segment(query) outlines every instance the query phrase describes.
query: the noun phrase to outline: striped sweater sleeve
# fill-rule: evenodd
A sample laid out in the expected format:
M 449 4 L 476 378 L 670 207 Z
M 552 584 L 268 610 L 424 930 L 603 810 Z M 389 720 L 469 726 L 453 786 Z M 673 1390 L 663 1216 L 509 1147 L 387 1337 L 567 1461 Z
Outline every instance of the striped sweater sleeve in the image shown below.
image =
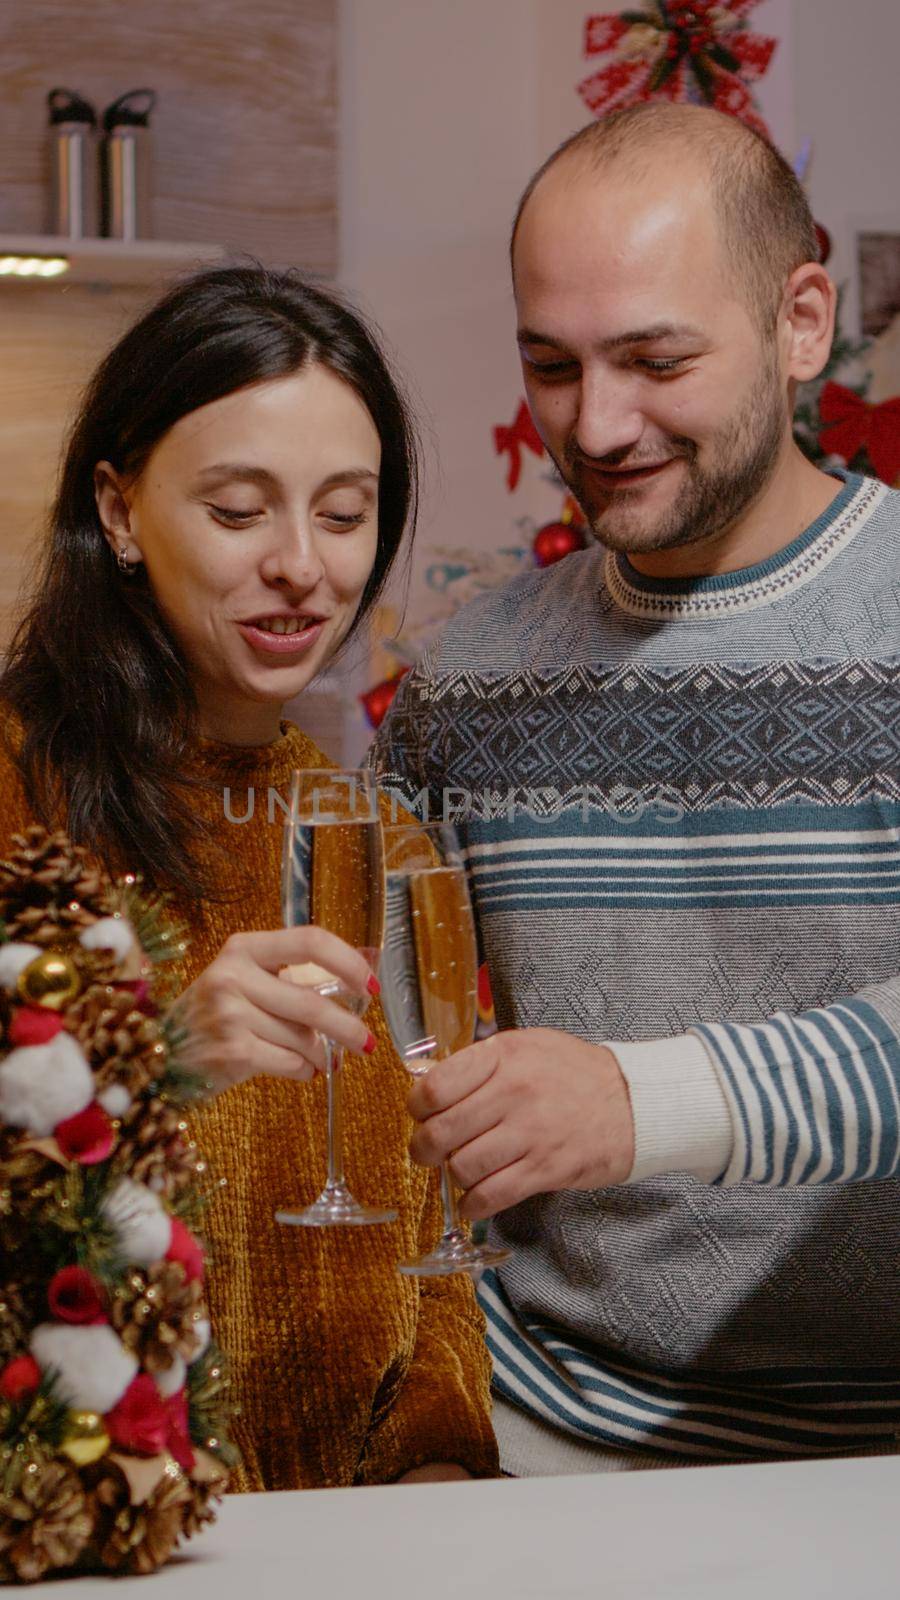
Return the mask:
M 895 1176 L 900 1170 L 900 976 L 831 1005 L 792 1015 L 780 1011 L 761 1024 L 702 1023 L 679 1039 L 612 1045 L 629 1086 L 635 1118 L 636 1155 L 630 1181 L 665 1171 L 688 1171 L 707 1181 L 728 1185 L 749 1181 L 774 1186 L 859 1182 Z

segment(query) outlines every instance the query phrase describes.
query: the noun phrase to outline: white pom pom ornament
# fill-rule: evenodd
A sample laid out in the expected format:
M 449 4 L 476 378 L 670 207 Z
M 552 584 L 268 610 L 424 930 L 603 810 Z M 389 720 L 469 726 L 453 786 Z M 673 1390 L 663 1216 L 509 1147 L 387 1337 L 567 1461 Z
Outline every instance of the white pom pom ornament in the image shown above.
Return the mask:
M 124 1116 L 131 1104 L 131 1097 L 124 1085 L 114 1083 L 110 1085 L 97 1095 L 97 1100 L 110 1117 L 116 1118 Z
M 197 1346 L 191 1358 L 191 1364 L 203 1354 L 209 1346 L 211 1338 L 211 1326 L 208 1318 L 200 1317 L 193 1322 L 193 1330 L 198 1342 Z
M 119 1248 L 124 1259 L 131 1265 L 148 1266 L 164 1259 L 171 1243 L 172 1227 L 171 1218 L 157 1197 L 147 1187 L 128 1178 L 122 1178 L 103 1202 L 102 1210 L 113 1226 Z
M 32 960 L 44 954 L 39 946 L 27 943 L 11 941 L 0 946 L 0 987 L 9 990 L 14 990 L 20 973 Z
M 43 1371 L 52 1370 L 56 1376 L 55 1388 L 60 1399 L 72 1409 L 85 1410 L 102 1414 L 112 1409 L 122 1397 L 138 1370 L 138 1362 L 125 1348 L 112 1328 L 107 1325 L 83 1326 L 59 1323 L 43 1323 L 34 1328 L 30 1342 L 31 1353 Z
M 164 1399 L 180 1392 L 185 1386 L 187 1379 L 187 1370 L 186 1363 L 180 1356 L 176 1355 L 173 1360 L 172 1364 L 166 1371 L 155 1373 L 154 1377 L 158 1390 Z
M 131 954 L 137 942 L 133 927 L 127 919 L 120 917 L 109 916 L 99 919 L 83 930 L 79 936 L 79 941 L 86 950 L 111 950 L 119 962 L 123 961 Z
M 42 1138 L 50 1134 L 58 1123 L 82 1111 L 93 1099 L 93 1079 L 87 1059 L 75 1039 L 63 1030 L 46 1044 L 23 1046 L 12 1050 L 0 1063 L 0 1120 Z

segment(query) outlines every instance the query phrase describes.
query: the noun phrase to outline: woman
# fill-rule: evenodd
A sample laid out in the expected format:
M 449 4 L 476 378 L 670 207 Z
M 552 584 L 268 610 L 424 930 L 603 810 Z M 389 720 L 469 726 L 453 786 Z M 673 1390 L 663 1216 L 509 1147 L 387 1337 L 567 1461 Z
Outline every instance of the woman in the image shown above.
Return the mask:
M 374 340 L 353 312 L 296 277 L 255 267 L 209 270 L 172 289 L 110 352 L 90 383 L 68 445 L 41 575 L 0 684 L 8 715 L 0 800 L 6 835 L 32 818 L 60 821 L 110 869 L 140 871 L 149 884 L 168 891 L 191 939 L 179 980 L 194 1047 L 219 1091 L 198 1132 L 214 1173 L 228 1181 L 207 1215 L 212 1254 L 209 1296 L 218 1336 L 232 1358 L 238 1403 L 239 1489 L 284 1488 L 489 1474 L 496 1469 L 482 1328 L 468 1280 L 403 1280 L 395 1262 L 437 1237 L 440 1210 L 433 1179 L 407 1161 L 406 1080 L 374 1003 L 363 1020 L 277 975 L 285 965 L 316 960 L 361 995 L 378 989 L 362 955 L 317 929 L 279 928 L 280 827 L 269 821 L 269 791 L 287 794 L 293 769 L 328 764 L 311 742 L 280 715 L 357 629 L 384 583 L 415 509 L 416 453 L 410 419 Z M 272 1220 L 276 1206 L 312 1199 L 321 1186 L 325 1141 L 323 1085 L 297 1086 L 313 1074 L 318 1030 L 362 1056 L 346 1072 L 345 1119 L 352 1185 L 360 1199 L 397 1204 L 399 1223 L 365 1230 L 284 1229 Z

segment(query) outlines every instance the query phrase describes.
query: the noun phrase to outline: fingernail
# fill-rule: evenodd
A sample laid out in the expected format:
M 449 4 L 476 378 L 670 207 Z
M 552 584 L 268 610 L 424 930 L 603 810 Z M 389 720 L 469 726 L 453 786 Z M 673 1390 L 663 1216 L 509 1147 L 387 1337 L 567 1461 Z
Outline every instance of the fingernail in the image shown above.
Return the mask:
M 366 1040 L 363 1048 L 365 1053 L 369 1055 L 373 1053 L 377 1047 L 377 1040 L 371 1033 L 367 1033 Z
M 366 987 L 369 993 L 374 997 L 380 996 L 381 988 L 379 981 L 375 975 L 371 974 L 368 979 Z

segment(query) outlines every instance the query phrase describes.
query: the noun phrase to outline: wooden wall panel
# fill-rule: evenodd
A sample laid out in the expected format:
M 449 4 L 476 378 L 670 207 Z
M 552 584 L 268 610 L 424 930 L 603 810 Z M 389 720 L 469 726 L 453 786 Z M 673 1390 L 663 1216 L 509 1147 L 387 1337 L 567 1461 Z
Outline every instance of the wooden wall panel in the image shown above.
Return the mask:
M 57 83 L 77 90 L 101 108 L 129 88 L 152 86 L 160 96 L 154 117 L 154 236 L 162 239 L 221 243 L 228 249 L 330 276 L 337 257 L 336 0 L 144 0 L 0 0 L 0 59 L 3 63 L 3 93 L 0 97 L 0 233 L 44 231 L 47 219 L 46 93 Z M 121 289 L 105 293 L 59 282 L 37 287 L 18 283 L 0 285 L 0 646 L 8 633 L 13 603 L 34 534 L 43 522 L 70 404 L 94 362 L 154 291 Z

